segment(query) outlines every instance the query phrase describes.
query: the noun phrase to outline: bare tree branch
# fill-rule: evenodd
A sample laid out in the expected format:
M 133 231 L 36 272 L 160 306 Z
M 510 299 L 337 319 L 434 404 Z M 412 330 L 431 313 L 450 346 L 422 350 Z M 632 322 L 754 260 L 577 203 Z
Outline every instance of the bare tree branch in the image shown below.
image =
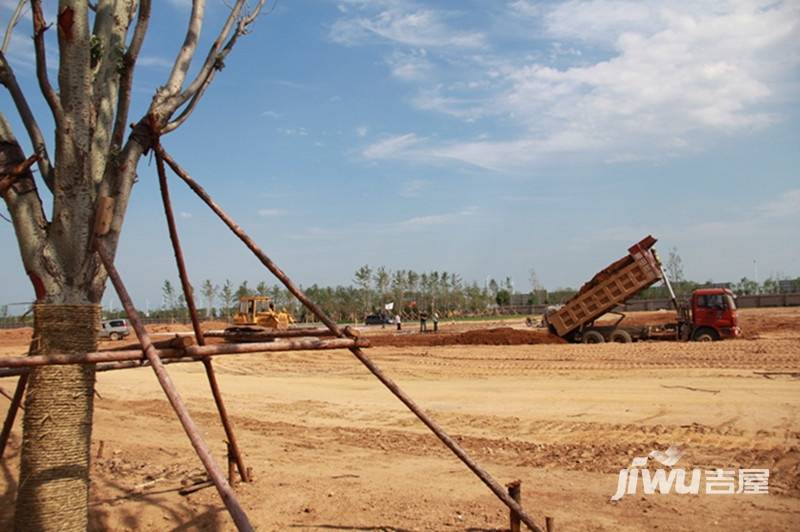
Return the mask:
M 117 110 L 112 137 L 112 146 L 118 149 L 122 144 L 129 112 L 134 71 L 136 62 L 147 31 L 151 9 L 151 0 L 141 0 L 136 23 L 131 41 L 122 60 L 122 72 L 119 84 Z
M 164 88 L 166 95 L 176 95 L 182 86 L 194 55 L 198 44 L 204 16 L 205 0 L 193 0 L 192 10 L 188 27 L 184 41 L 175 62 L 167 83 Z
M 33 12 L 34 40 L 37 76 L 41 92 L 50 107 L 53 114 L 56 127 L 60 128 L 63 121 L 63 111 L 60 100 L 50 83 L 47 72 L 45 43 L 44 42 L 44 33 L 48 28 L 45 22 L 41 6 L 41 0 L 31 0 L 31 4 Z
M 19 0 L 19 1 L 11 18 L 8 23 L 6 31 L 0 51 L 0 52 L 5 53 L 7 52 L 14 29 L 22 15 L 23 9 L 28 0 Z
M 92 125 L 91 154 L 91 171 L 92 179 L 95 184 L 99 183 L 103 178 L 108 159 L 107 155 L 112 144 L 112 138 L 119 98 L 119 85 L 123 69 L 123 61 L 128 30 L 136 9 L 136 1 L 101 0 L 97 4 L 91 40 L 91 60 L 90 67 L 93 73 L 92 96 L 92 107 L 94 111 L 94 120 Z
M 180 95 L 175 105 L 175 109 L 187 101 L 193 94 L 197 92 L 204 81 L 217 64 L 217 55 L 231 30 L 237 22 L 242 8 L 246 5 L 246 0 L 238 0 L 232 8 L 226 21 L 212 45 L 207 55 L 203 65 L 195 78 Z
M 33 146 L 35 153 L 39 156 L 38 165 L 42 178 L 49 189 L 53 192 L 53 168 L 50 161 L 42 132 L 28 104 L 23 92 L 17 82 L 16 78 L 10 65 L 7 61 L 3 52 L 0 52 L 0 83 L 7 88 L 13 100 Z
M 58 269 L 51 260 L 52 256 L 47 247 L 47 238 L 48 224 L 43 210 L 42 203 L 35 186 L 32 175 L 29 169 L 15 180 L 16 182 L 3 191 L 2 195 L 11 216 L 24 266 L 31 279 L 37 294 L 37 298 L 42 297 L 57 284 Z M 24 164 L 24 155 L 4 115 L 0 111 L 0 166 L 9 167 Z
M 29 170 L 32 165 L 36 162 L 37 156 L 34 154 L 23 161 L 12 166 L 0 167 L 0 195 L 2 195 L 7 189 L 13 185 L 16 180 L 30 173 Z
M 215 76 L 216 72 L 224 67 L 224 60 L 233 48 L 239 37 L 247 33 L 248 26 L 257 18 L 266 0 L 259 0 L 255 7 L 250 14 L 240 17 L 240 12 L 245 3 L 244 0 L 236 3 L 218 37 L 212 45 L 205 62 L 197 76 L 172 104 L 177 104 L 176 110 L 188 100 L 188 104 L 178 116 L 163 128 L 162 133 L 167 133 L 182 125 L 192 112 Z M 236 29 L 222 48 L 220 48 L 230 32 L 232 24 L 238 18 Z

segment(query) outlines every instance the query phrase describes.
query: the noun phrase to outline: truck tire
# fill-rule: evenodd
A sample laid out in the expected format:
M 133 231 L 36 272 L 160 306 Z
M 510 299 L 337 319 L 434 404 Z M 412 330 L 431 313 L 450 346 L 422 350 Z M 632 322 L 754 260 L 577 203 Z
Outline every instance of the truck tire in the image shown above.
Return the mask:
M 713 329 L 709 328 L 699 328 L 693 335 L 693 340 L 699 342 L 707 342 L 719 340 L 719 336 L 717 332 Z
M 633 340 L 629 332 L 623 329 L 616 329 L 611 333 L 609 338 L 611 342 L 622 343 L 632 343 Z
M 117 341 L 121 339 L 121 337 L 119 333 L 115 332 L 111 332 L 109 336 L 110 340 L 115 341 Z
M 595 330 L 590 330 L 583 333 L 582 339 L 583 343 L 588 344 L 595 344 L 604 343 L 605 339 L 601 333 Z

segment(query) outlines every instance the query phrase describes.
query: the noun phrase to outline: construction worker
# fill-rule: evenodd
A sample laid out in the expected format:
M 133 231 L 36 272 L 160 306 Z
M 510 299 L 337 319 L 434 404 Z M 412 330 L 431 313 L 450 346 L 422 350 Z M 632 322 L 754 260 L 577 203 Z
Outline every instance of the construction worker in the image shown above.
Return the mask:
M 427 313 L 423 311 L 421 311 L 419 316 L 420 320 L 420 332 L 426 332 L 427 330 Z
M 397 331 L 401 331 L 401 317 L 399 313 L 395 315 L 394 320 L 394 321 L 396 325 L 396 329 Z

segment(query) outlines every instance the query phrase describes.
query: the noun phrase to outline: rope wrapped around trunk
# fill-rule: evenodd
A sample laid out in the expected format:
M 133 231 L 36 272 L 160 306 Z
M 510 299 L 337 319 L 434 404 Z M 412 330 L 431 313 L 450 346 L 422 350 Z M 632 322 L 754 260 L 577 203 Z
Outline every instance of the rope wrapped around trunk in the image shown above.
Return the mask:
M 23 439 L 15 521 L 15 530 L 34 530 L 85 531 L 88 524 L 88 486 L 95 372 L 94 365 L 39 366 L 30 372 L 26 396 L 23 423 Z M 34 335 L 31 346 L 31 355 L 46 355 L 50 353 L 83 353 L 96 350 L 102 308 L 97 305 L 71 305 L 37 304 L 34 308 Z

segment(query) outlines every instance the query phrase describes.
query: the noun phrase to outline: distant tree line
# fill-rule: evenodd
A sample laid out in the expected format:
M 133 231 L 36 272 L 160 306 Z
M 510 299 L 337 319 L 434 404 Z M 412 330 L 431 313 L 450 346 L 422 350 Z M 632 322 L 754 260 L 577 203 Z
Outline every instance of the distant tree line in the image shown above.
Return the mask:
M 383 314 L 391 317 L 399 313 L 403 320 L 417 319 L 420 312 L 436 312 L 443 317 L 480 316 L 502 313 L 522 306 L 563 303 L 578 291 L 570 287 L 544 290 L 535 271 L 531 268 L 527 290 L 517 291 L 510 276 L 499 281 L 489 278 L 482 286 L 475 282 L 465 282 L 459 274 L 445 271 L 418 272 L 408 269 L 391 270 L 383 266 L 375 267 L 364 265 L 355 271 L 351 285 L 323 286 L 315 284 L 304 288 L 305 293 L 335 320 L 342 322 L 360 322 L 367 314 Z M 251 287 L 246 280 L 235 285 L 229 278 L 220 285 L 206 278 L 195 291 L 195 301 L 202 318 L 228 320 L 236 313 L 240 297 L 257 295 L 269 297 L 276 308 L 288 310 L 298 322 L 316 321 L 284 287 L 262 281 Z M 776 294 L 792 286 L 791 292 L 800 290 L 800 277 L 789 283 L 783 275 L 772 275 L 760 283 L 745 277 L 734 283 L 697 282 L 685 279 L 681 257 L 673 247 L 664 262 L 664 269 L 678 297 L 685 298 L 696 288 L 712 286 L 726 286 L 739 295 Z M 185 299 L 179 283 L 165 279 L 162 285 L 162 300 L 159 308 L 148 310 L 149 318 L 157 320 L 185 320 L 189 317 Z M 633 299 L 660 299 L 669 297 L 669 292 L 661 282 L 636 295 Z M 0 319 L 17 320 L 8 315 L 8 306 L 0 306 Z M 107 317 L 123 317 L 124 311 L 106 312 Z
M 482 287 L 476 282 L 464 282 L 460 274 L 443 271 L 418 272 L 405 269 L 391 270 L 383 266 L 373 268 L 367 264 L 355 270 L 352 284 L 347 286 L 322 286 L 315 284 L 304 288 L 305 293 L 335 320 L 342 322 L 360 322 L 367 314 L 383 314 L 391 317 L 399 313 L 404 320 L 416 319 L 420 312 L 436 312 L 443 317 L 478 316 L 500 313 L 504 307 L 563 303 L 578 291 L 574 288 L 559 288 L 549 291 L 542 289 L 534 270 L 530 272 L 530 289 L 523 292 L 515 291 L 511 276 L 499 281 L 490 278 Z M 205 280 L 196 296 L 196 304 L 206 319 L 230 319 L 236 311 L 240 297 L 252 295 L 269 296 L 277 309 L 287 309 L 299 322 L 316 321 L 285 288 L 261 281 L 253 289 L 246 280 L 236 286 L 229 280 L 218 286 L 210 280 Z M 678 297 L 686 297 L 696 288 L 721 285 L 709 281 L 701 283 L 684 279 L 680 257 L 673 248 L 663 266 Z M 166 279 L 162 288 L 163 303 L 161 309 L 150 313 L 151 317 L 188 318 L 188 313 L 181 289 Z M 781 278 L 771 277 L 760 284 L 746 278 L 724 285 L 740 295 L 779 293 Z M 669 298 L 667 287 L 660 283 L 637 294 L 634 299 Z M 796 289 L 800 289 L 800 278 L 795 283 Z

